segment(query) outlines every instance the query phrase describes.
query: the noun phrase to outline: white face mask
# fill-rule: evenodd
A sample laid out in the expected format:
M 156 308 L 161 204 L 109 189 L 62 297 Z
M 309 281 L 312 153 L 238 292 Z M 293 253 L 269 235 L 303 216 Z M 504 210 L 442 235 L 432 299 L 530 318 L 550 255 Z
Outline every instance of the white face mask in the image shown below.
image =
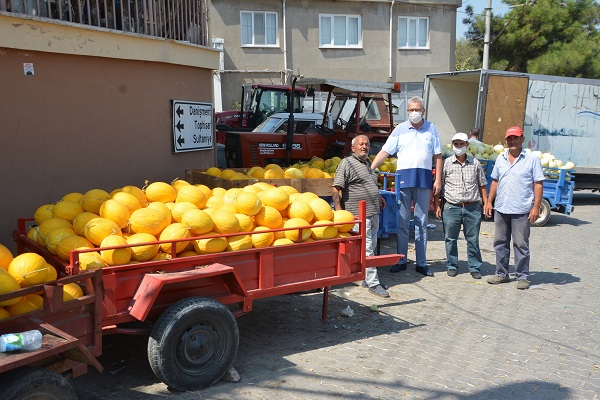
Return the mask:
M 410 122 L 414 124 L 417 124 L 421 122 L 422 120 L 422 112 L 414 111 L 413 112 L 409 112 L 408 117 Z
M 454 152 L 456 156 L 461 156 L 465 154 L 467 150 L 467 146 L 458 148 L 453 146 Z

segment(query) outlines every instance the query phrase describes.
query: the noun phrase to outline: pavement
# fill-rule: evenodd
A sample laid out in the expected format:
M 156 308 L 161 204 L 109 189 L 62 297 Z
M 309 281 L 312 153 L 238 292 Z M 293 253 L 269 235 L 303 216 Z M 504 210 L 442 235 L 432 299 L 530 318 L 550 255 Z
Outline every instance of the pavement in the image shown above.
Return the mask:
M 483 221 L 480 239 L 483 259 L 482 280 L 472 280 L 465 263 L 466 243 L 459 240 L 459 274 L 455 278 L 446 275 L 442 226 L 439 220 L 429 218 L 436 228 L 429 230 L 428 263 L 436 277 L 425 277 L 414 272 L 414 245 L 410 246 L 408 259 L 413 261 L 407 271 L 391 274 L 388 267 L 380 268 L 380 280 L 389 286 L 390 299 L 382 299 L 371 294 L 357 282 L 331 288 L 327 320 L 321 320 L 322 293 L 286 295 L 254 302 L 253 312 L 238 319 L 240 345 L 234 366 L 241 377 L 239 383 L 220 381 L 207 389 L 184 393 L 172 391 L 154 376 L 148 364 L 145 338 L 113 335 L 105 338 L 104 353 L 100 360 L 107 369 L 101 374 L 90 368 L 89 373 L 72 381 L 80 400 L 105 399 L 332 399 L 526 399 L 531 400 L 600 399 L 600 207 L 600 194 L 586 191 L 575 193 L 575 210 L 570 216 L 554 213 L 546 226 L 531 229 L 531 286 L 529 290 L 516 290 L 516 281 L 499 285 L 489 285 L 485 278 L 494 274 L 493 221 Z M 381 253 L 395 253 L 394 235 L 381 242 Z M 350 318 L 342 314 L 349 307 L 355 312 Z

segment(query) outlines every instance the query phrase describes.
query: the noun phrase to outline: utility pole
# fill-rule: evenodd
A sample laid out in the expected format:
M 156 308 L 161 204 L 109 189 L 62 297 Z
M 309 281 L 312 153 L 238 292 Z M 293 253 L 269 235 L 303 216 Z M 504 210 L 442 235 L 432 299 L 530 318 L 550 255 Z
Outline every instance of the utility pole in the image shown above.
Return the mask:
M 491 18 L 492 0 L 487 0 L 486 15 L 486 20 L 484 44 L 483 58 L 483 62 L 482 69 L 487 70 L 489 65 L 489 48 L 490 44 Z

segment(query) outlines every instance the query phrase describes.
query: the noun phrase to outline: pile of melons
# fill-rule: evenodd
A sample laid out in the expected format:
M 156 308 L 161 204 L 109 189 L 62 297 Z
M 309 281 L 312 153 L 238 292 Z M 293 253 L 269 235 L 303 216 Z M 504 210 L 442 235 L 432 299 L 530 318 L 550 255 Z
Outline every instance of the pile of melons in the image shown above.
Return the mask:
M 260 179 L 307 178 L 309 179 L 332 178 L 335 174 L 337 167 L 341 160 L 338 156 L 330 159 L 324 160 L 318 157 L 314 157 L 306 163 L 297 163 L 286 168 L 283 168 L 276 164 L 269 164 L 265 167 L 255 166 L 248 169 L 244 172 L 241 172 L 230 169 L 220 169 L 216 167 L 212 167 L 205 171 L 206 174 L 228 180 L 245 180 L 253 178 Z

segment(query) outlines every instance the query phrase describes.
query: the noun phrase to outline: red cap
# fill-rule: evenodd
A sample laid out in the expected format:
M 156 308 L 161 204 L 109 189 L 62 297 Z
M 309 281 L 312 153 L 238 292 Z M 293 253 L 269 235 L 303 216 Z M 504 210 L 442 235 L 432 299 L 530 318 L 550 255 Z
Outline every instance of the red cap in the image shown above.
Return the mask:
M 510 136 L 523 136 L 523 132 L 521 128 L 518 126 L 514 126 L 507 129 L 505 136 L 505 138 L 508 138 Z

